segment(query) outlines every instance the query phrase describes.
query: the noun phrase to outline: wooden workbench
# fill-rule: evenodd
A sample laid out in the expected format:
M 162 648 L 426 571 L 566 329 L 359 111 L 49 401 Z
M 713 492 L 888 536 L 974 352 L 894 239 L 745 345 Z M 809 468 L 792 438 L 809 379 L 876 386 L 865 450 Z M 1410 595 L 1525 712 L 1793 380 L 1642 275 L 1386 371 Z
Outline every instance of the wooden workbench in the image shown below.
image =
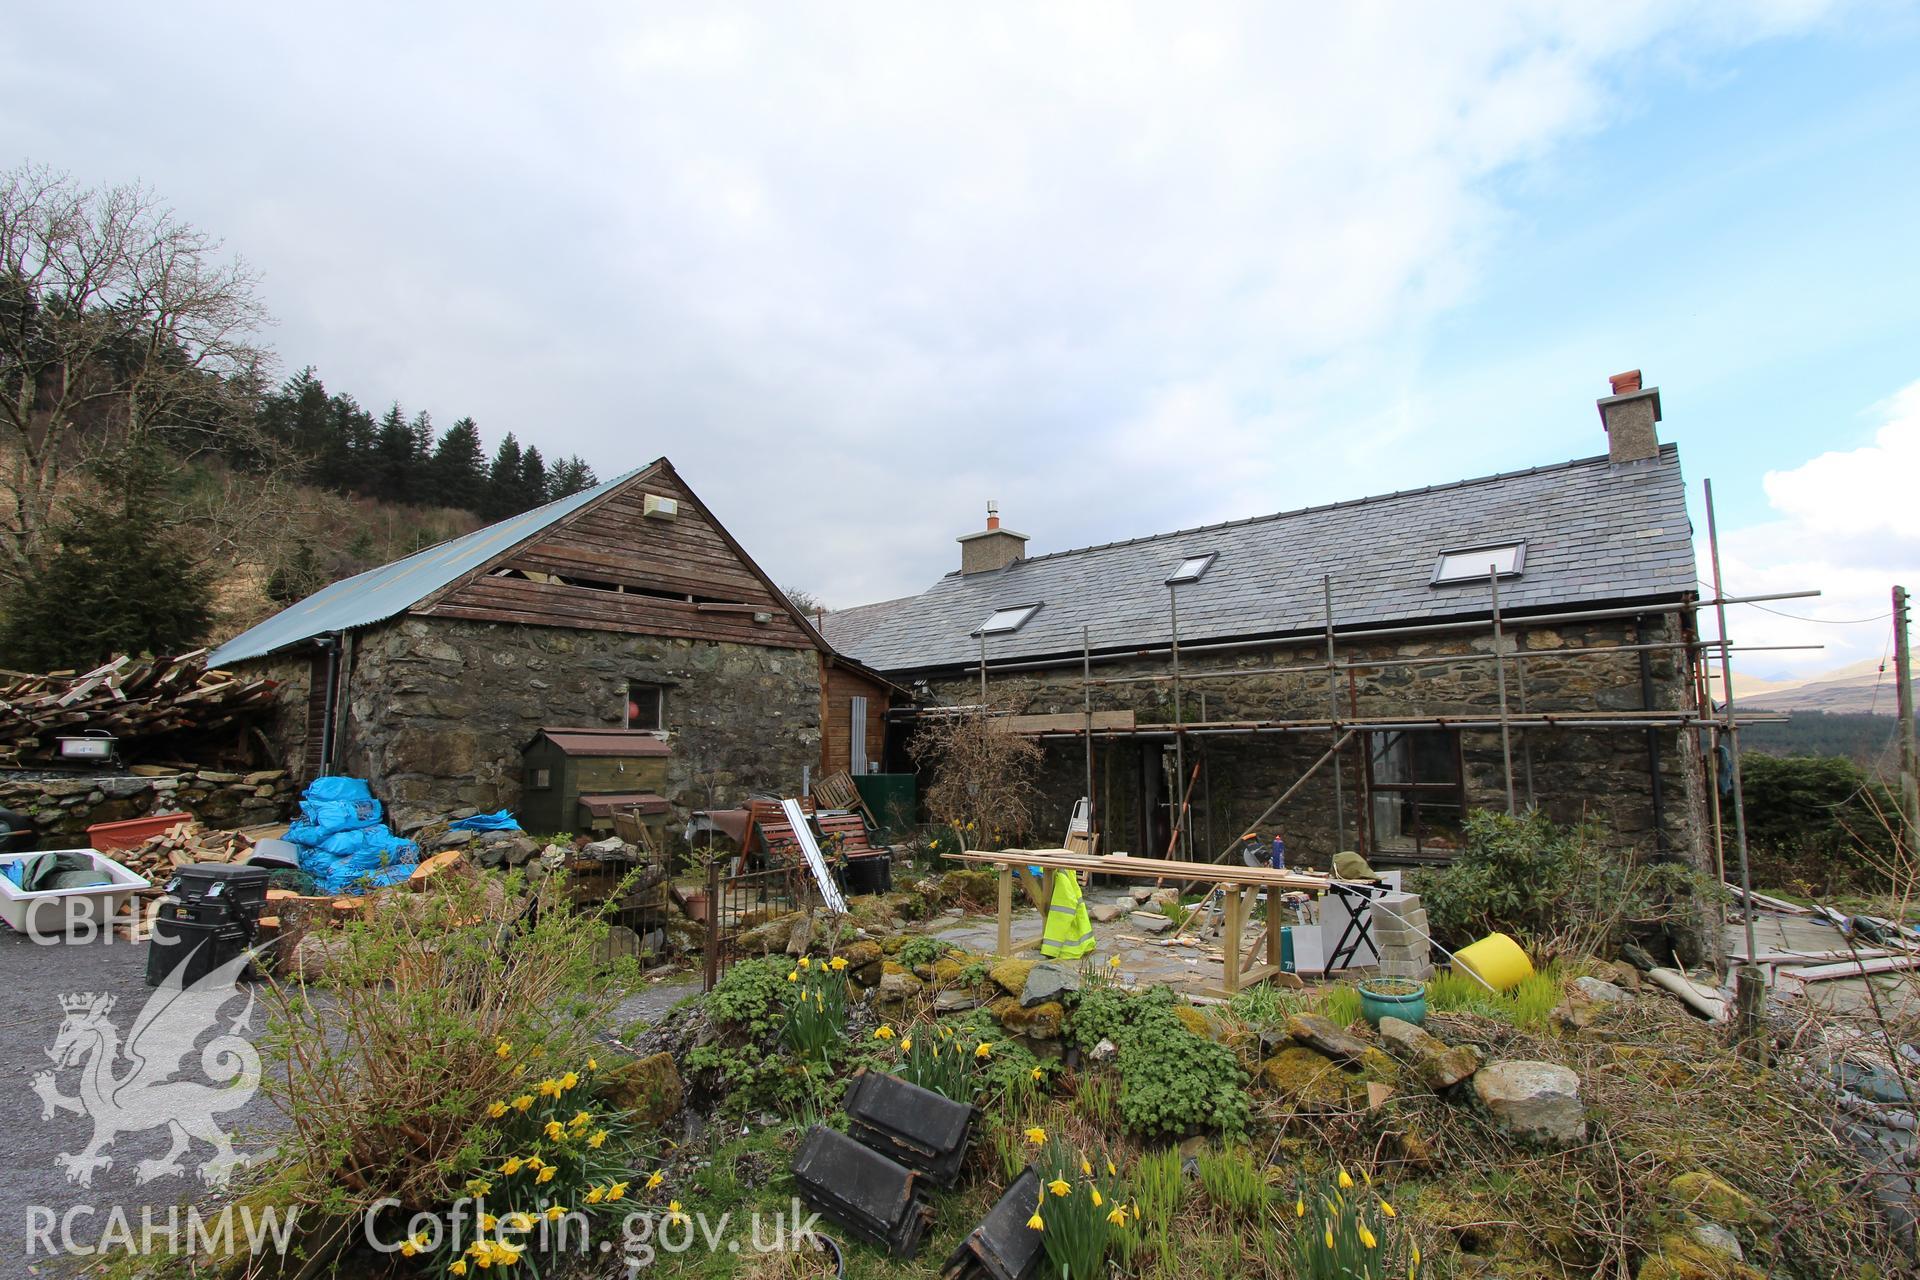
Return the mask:
M 1266 932 L 1266 955 L 1264 964 L 1243 969 L 1240 960 L 1240 941 L 1247 918 L 1246 894 L 1251 890 L 1266 889 L 1324 894 L 1331 885 L 1346 883 L 1308 872 L 1140 857 L 1118 854 L 1102 856 L 1075 853 L 1062 849 L 1037 850 L 967 851 L 943 854 L 944 858 L 964 863 L 993 865 L 998 868 L 998 930 L 996 954 L 1005 957 L 1040 944 L 1037 938 L 1015 947 L 1012 938 L 1013 877 L 1016 868 L 1034 866 L 1046 871 L 1070 871 L 1084 875 L 1106 875 L 1135 880 L 1194 881 L 1223 886 L 1225 902 L 1225 941 L 1220 994 L 1231 996 L 1243 985 L 1265 981 L 1281 971 L 1281 934 L 1270 926 Z

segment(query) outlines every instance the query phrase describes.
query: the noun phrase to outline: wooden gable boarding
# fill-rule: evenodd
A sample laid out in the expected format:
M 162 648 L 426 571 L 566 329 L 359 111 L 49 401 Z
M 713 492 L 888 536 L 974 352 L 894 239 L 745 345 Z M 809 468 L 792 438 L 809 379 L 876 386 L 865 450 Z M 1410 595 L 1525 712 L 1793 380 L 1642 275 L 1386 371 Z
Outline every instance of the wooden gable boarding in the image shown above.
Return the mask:
M 412 612 L 429 616 L 590 629 L 790 648 L 816 648 L 816 637 L 780 593 L 663 459 L 594 502 L 419 603 Z M 674 504 L 673 515 L 664 515 L 662 499 Z

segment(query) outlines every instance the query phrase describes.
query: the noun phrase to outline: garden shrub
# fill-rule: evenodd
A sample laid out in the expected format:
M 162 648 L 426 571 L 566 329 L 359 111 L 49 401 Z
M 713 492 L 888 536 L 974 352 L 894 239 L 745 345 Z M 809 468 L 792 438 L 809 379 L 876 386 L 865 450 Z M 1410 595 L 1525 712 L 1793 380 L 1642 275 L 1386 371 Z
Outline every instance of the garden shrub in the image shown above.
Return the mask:
M 1772 886 L 1812 896 L 1848 891 L 1887 891 L 1893 880 L 1897 806 L 1891 791 L 1846 757 L 1774 757 L 1751 752 L 1742 759 L 1742 782 L 1752 877 L 1756 886 Z M 1723 823 L 1730 832 L 1734 821 L 1730 796 L 1722 800 Z
M 915 970 L 923 966 L 932 964 L 952 948 L 951 944 L 937 938 L 923 935 L 917 935 L 908 939 L 901 947 L 896 957 L 899 963 L 909 970 Z
M 1248 1116 L 1245 1076 L 1230 1049 L 1189 1029 L 1176 1011 L 1176 999 L 1170 988 L 1156 987 L 1134 996 L 1104 983 L 1081 991 L 1071 1022 L 1071 1035 L 1087 1049 L 1104 1037 L 1119 1048 L 1117 1064 L 1122 1082 L 1118 1106 L 1124 1127 L 1143 1136 L 1177 1136 L 1212 1128 L 1231 1134 L 1244 1131 Z

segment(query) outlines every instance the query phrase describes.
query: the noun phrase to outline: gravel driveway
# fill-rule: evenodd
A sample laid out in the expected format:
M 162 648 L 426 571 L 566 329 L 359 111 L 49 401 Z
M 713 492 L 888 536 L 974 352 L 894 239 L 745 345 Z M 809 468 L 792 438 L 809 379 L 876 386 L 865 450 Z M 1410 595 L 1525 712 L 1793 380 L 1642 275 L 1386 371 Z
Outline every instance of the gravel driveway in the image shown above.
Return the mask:
M 124 1043 L 153 990 L 144 981 L 148 944 L 100 941 L 42 946 L 0 925 L 0 1131 L 12 1135 L 0 1183 L 0 1277 L 63 1275 L 85 1260 L 65 1250 L 97 1244 L 115 1228 L 117 1207 L 136 1236 L 145 1220 L 164 1228 L 174 1211 L 184 1230 L 184 1206 L 208 1206 L 216 1197 L 196 1174 L 214 1148 L 196 1140 L 180 1158 L 183 1170 L 138 1181 L 142 1161 L 160 1162 L 171 1146 L 165 1119 L 194 1115 L 194 1103 L 208 1097 L 198 1049 L 231 1030 L 248 1003 L 245 986 L 218 1011 L 218 1021 L 197 1036 L 175 1079 L 182 1083 L 138 1114 L 104 1153 L 112 1162 L 93 1171 L 89 1187 L 72 1182 L 56 1156 L 83 1150 L 94 1131 L 90 1116 L 62 1109 L 45 1119 L 35 1079 L 52 1070 L 58 1095 L 75 1099 L 102 1042 L 85 1032 L 78 1061 L 57 1070 L 50 1053 L 67 1014 L 61 1000 L 85 992 L 114 998 L 99 1024 L 110 1024 L 117 1040 L 111 1074 L 123 1080 L 130 1071 Z M 264 1096 L 257 1094 L 244 1104 L 212 1115 L 242 1155 L 269 1147 L 279 1114 Z M 257 1002 L 240 1035 L 251 1042 L 265 1025 L 265 1006 Z

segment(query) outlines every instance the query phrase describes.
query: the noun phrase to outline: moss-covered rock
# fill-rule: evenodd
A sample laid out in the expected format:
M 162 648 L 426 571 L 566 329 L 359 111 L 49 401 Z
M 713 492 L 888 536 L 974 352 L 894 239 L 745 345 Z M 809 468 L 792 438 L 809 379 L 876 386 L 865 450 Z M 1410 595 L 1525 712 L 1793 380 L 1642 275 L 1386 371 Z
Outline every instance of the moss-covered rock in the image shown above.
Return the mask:
M 1064 1005 L 1057 1001 L 1048 1001 L 1032 1007 L 1025 1007 L 1017 995 L 1006 995 L 988 1004 L 988 1010 L 1009 1033 L 1040 1041 L 1058 1039 L 1066 1017 Z
M 1173 1013 L 1188 1030 L 1197 1035 L 1210 1039 L 1214 1038 L 1214 1026 L 1211 1020 L 1199 1009 L 1193 1006 L 1184 1004 L 1174 1006 Z
M 594 1090 L 596 1096 L 629 1113 L 633 1123 L 640 1128 L 656 1128 L 678 1113 L 684 1101 L 685 1089 L 672 1054 L 661 1052 L 646 1057 L 630 1059 L 613 1065 L 596 1079 Z
M 1040 962 L 1036 959 L 1006 959 L 992 965 L 988 973 L 995 983 L 1010 996 L 1019 997 L 1023 992 L 1028 974 Z
M 1766 1280 L 1763 1273 L 1723 1252 L 1709 1248 L 1698 1241 L 1676 1233 L 1661 1236 L 1655 1249 L 1643 1259 L 1636 1273 L 1636 1280 Z
M 1753 1199 L 1710 1172 L 1694 1171 L 1677 1175 L 1668 1184 L 1668 1193 L 1678 1207 L 1714 1222 L 1726 1225 L 1758 1225 L 1770 1222 L 1772 1217 Z
M 1260 1079 L 1298 1109 L 1342 1109 L 1365 1102 L 1365 1085 L 1360 1076 L 1343 1070 L 1327 1056 L 1301 1044 L 1285 1048 L 1261 1065 Z

